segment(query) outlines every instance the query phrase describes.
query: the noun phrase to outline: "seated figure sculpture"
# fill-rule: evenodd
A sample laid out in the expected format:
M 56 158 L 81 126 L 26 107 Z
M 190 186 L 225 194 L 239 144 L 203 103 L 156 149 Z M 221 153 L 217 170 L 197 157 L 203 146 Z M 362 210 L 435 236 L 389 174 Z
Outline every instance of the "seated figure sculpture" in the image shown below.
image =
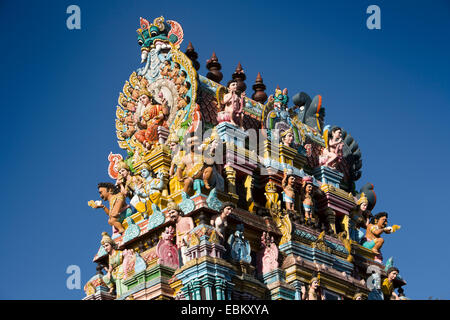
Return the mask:
M 184 155 L 181 159 L 177 169 L 177 176 L 179 181 L 183 183 L 183 190 L 187 195 L 192 195 L 193 191 L 193 184 L 196 179 L 201 179 L 203 182 L 206 189 L 211 189 L 211 185 L 213 177 L 213 169 L 214 169 L 212 164 L 207 164 L 202 154 L 199 150 L 200 142 L 198 136 L 194 136 L 187 139 L 188 153 Z
M 351 210 L 349 216 L 346 220 L 348 220 L 344 224 L 344 228 L 347 234 L 350 239 L 359 243 L 362 243 L 364 237 L 364 233 L 359 229 L 362 228 L 366 229 L 370 221 L 371 214 L 368 208 L 369 202 L 367 198 L 364 193 L 362 193 L 356 204 L 356 207 Z
M 143 214 L 145 219 L 147 217 L 149 212 L 156 209 L 159 210 L 161 202 L 161 194 L 166 185 L 164 173 L 160 170 L 155 178 L 152 172 L 150 165 L 144 164 L 141 169 L 141 177 L 145 179 L 145 182 L 137 187 L 135 191 L 132 199 L 130 202 L 137 210 Z
M 322 153 L 319 158 L 319 164 L 322 165 L 327 166 L 331 168 L 336 169 L 338 163 L 342 161 L 343 155 L 343 149 L 344 143 L 342 137 L 342 129 L 338 127 L 333 127 L 331 130 L 331 137 L 329 134 L 326 143 L 326 147 L 322 151 Z
M 394 232 L 401 227 L 395 224 L 391 227 L 387 227 L 387 222 L 388 214 L 385 212 L 380 212 L 372 218 L 370 222 L 367 227 L 366 234 L 366 239 L 367 241 L 363 243 L 364 247 L 372 250 L 375 254 L 380 254 L 380 250 L 384 243 L 384 239 L 380 237 L 384 233 L 389 234 Z
M 135 136 L 138 141 L 148 150 L 155 144 L 159 141 L 158 131 L 158 127 L 163 126 L 161 127 L 169 128 L 166 121 L 168 117 L 169 113 L 169 109 L 167 106 L 167 101 L 162 97 L 162 104 L 158 104 L 152 103 L 152 97 L 150 93 L 145 89 L 141 89 L 139 101 L 143 106 L 136 113 L 141 115 L 139 119 L 138 125 L 141 129 L 140 131 L 136 132 Z
M 98 183 L 98 191 L 100 196 L 103 201 L 108 201 L 110 206 L 109 209 L 104 205 L 100 203 L 92 201 L 89 202 L 89 205 L 96 209 L 101 208 L 105 211 L 109 218 L 108 223 L 117 230 L 121 235 L 125 230 L 122 224 L 119 220 L 121 213 L 129 208 L 125 201 L 126 197 L 124 193 L 120 191 L 117 187 L 110 183 L 104 182 L 106 183 Z

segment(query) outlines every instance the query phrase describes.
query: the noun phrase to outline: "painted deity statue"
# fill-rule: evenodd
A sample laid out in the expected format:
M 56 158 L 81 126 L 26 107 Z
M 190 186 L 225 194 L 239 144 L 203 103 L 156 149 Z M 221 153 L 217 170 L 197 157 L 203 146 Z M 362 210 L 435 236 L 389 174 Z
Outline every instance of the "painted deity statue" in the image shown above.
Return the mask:
M 200 142 L 199 144 L 199 139 L 196 135 L 187 139 L 188 153 L 183 156 L 177 168 L 177 172 L 178 180 L 183 183 L 183 190 L 187 195 L 192 195 L 193 189 L 194 180 L 198 179 L 202 180 L 206 189 L 211 189 L 211 185 L 213 176 L 213 171 L 214 169 L 212 165 L 206 163 L 204 158 L 202 154 L 199 150 Z
M 315 206 L 313 198 L 313 181 L 311 177 L 304 177 L 302 180 L 302 203 L 304 211 L 306 224 L 311 225 L 313 224 L 313 220 L 315 220 L 316 219 L 314 211 L 314 206 Z M 314 222 L 317 223 L 317 221 Z
M 395 267 L 390 267 L 387 271 L 387 278 L 382 282 L 381 289 L 383 293 L 384 299 L 385 300 L 399 300 L 399 296 L 395 293 L 394 288 L 394 281 L 397 277 L 399 273 L 399 270 Z
M 223 203 L 220 213 L 221 214 L 215 215 L 211 218 L 210 223 L 215 229 L 216 233 L 220 239 L 220 243 L 224 243 L 225 233 L 226 229 L 228 225 L 227 220 L 228 217 L 236 207 L 234 203 L 230 202 Z
M 380 250 L 384 243 L 384 239 L 380 236 L 384 233 L 389 234 L 394 232 L 401 227 L 397 225 L 390 226 L 392 227 L 387 227 L 387 222 L 388 214 L 385 212 L 380 212 L 372 218 L 370 222 L 367 227 L 366 234 L 366 239 L 367 241 L 363 243 L 364 247 L 372 250 L 375 254 L 380 254 Z
M 132 200 L 136 190 L 140 188 L 146 181 L 144 178 L 138 175 L 133 175 L 128 164 L 123 161 L 119 161 L 117 165 L 118 173 L 118 177 L 116 181 L 116 185 L 120 188 L 122 194 L 129 196 Z M 131 203 L 134 207 L 135 202 Z
M 169 109 L 165 100 L 164 97 L 160 97 L 164 104 L 156 104 L 152 103 L 152 97 L 146 88 L 140 90 L 140 93 L 138 109 L 136 113 L 139 118 L 138 126 L 142 129 L 135 134 L 136 139 L 143 144 L 143 146 L 149 150 L 152 145 L 156 144 L 159 140 L 158 131 L 158 127 L 163 126 L 161 127 L 169 128 L 166 121 L 169 115 Z
M 371 213 L 368 209 L 369 202 L 367 198 L 363 192 L 358 200 L 356 207 L 351 210 L 349 216 L 344 216 L 344 228 L 347 234 L 347 238 L 348 238 L 359 243 L 362 243 L 364 237 L 364 233 L 359 229 L 362 228 L 367 229 L 368 223 L 369 225 Z
M 224 110 L 218 113 L 218 122 L 228 122 L 238 127 L 242 128 L 243 122 L 243 114 L 245 91 L 238 95 L 237 90 L 237 81 L 234 79 L 228 82 L 227 87 L 228 92 L 223 96 L 223 100 L 218 102 L 220 103 Z
M 283 193 L 282 191 L 283 199 L 284 203 L 287 210 L 295 210 L 295 193 L 294 189 L 295 177 L 294 175 L 288 174 L 285 170 L 282 182 Z
M 322 153 L 319 158 L 319 164 L 322 165 L 327 166 L 331 168 L 336 169 L 337 164 L 342 161 L 343 157 L 343 151 L 344 143 L 342 137 L 342 129 L 338 127 L 331 128 L 331 136 L 327 134 L 328 136 L 326 140 L 326 147 L 322 151 Z
M 287 129 L 289 130 L 285 130 L 281 135 L 281 142 L 284 146 L 291 147 L 292 147 L 294 140 L 294 134 L 292 129 Z
M 181 161 L 182 156 L 184 155 L 184 151 L 180 149 L 179 138 L 175 135 L 170 135 L 166 143 L 169 147 L 171 151 L 171 155 L 172 159 L 171 164 L 169 171 L 169 188 L 171 195 L 179 191 L 183 190 L 183 184 L 178 178 L 176 174 L 177 173 L 177 169 Z
M 110 293 L 113 293 L 116 288 L 116 284 L 123 276 L 122 264 L 123 260 L 123 254 L 121 250 L 117 250 L 117 244 L 111 238 L 107 232 L 103 232 L 102 235 L 101 244 L 104 249 L 108 255 L 108 266 L 105 270 L 107 274 L 103 276 L 103 281 L 108 287 Z
M 132 205 L 134 203 L 135 208 L 140 212 L 144 214 L 145 218 L 154 204 L 159 210 L 161 203 L 161 195 L 162 191 L 165 187 L 165 177 L 163 172 L 161 171 L 158 172 L 156 177 L 153 176 L 151 168 L 149 164 L 144 164 L 141 169 L 141 177 L 145 179 L 145 182 L 144 182 L 136 188 L 133 198 L 131 201 Z
M 121 235 L 125 230 L 122 224 L 119 220 L 121 213 L 128 209 L 129 207 L 126 203 L 126 195 L 122 192 L 118 190 L 118 188 L 111 183 L 98 183 L 98 191 L 100 196 L 103 201 L 109 201 L 109 208 L 102 204 L 97 202 L 90 201 L 89 203 L 94 209 L 101 208 L 105 211 L 109 218 L 108 223 L 117 230 Z
M 322 291 L 320 287 L 319 280 L 317 277 L 313 277 L 309 283 L 308 289 L 307 290 L 305 286 L 302 286 L 302 300 L 325 300 L 325 296 Z
M 278 263 L 278 255 L 279 253 L 273 237 L 270 236 L 269 233 L 263 232 L 261 239 L 261 244 L 262 250 L 259 254 L 258 272 L 261 274 L 265 274 L 272 271 L 277 269 L 279 264 Z
M 185 263 L 186 256 L 185 255 L 189 241 L 189 233 L 194 227 L 194 223 L 192 217 L 182 217 L 183 213 L 177 204 L 173 201 L 169 201 L 167 208 L 169 216 L 172 221 L 176 223 L 176 243 L 177 247 L 180 251 L 183 263 Z
M 236 230 L 228 239 L 228 244 L 231 250 L 231 258 L 236 261 L 242 261 L 247 263 L 251 263 L 251 250 L 249 242 L 244 236 L 244 228 L 243 224 L 239 224 L 236 228 Z

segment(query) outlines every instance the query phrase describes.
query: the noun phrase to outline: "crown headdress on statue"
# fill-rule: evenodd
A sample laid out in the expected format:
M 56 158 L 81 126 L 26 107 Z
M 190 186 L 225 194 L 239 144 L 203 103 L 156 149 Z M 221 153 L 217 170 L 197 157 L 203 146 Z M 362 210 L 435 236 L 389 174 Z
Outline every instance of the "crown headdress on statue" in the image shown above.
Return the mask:
M 155 18 L 152 25 L 149 21 L 141 17 L 140 18 L 140 27 L 137 31 L 137 33 L 141 35 L 145 31 L 143 30 L 148 30 L 148 31 L 150 35 L 152 31 L 157 29 L 161 32 L 165 30 L 164 19 L 163 15 L 162 17 Z
M 361 192 L 361 195 L 357 202 L 357 205 L 359 205 L 363 203 L 367 203 L 367 204 L 369 203 L 368 199 L 363 192 L 362 194 Z
M 117 246 L 116 245 L 115 241 L 111 238 L 107 232 L 102 232 L 102 236 L 101 243 L 102 245 L 106 243 L 108 243 L 113 247 Z

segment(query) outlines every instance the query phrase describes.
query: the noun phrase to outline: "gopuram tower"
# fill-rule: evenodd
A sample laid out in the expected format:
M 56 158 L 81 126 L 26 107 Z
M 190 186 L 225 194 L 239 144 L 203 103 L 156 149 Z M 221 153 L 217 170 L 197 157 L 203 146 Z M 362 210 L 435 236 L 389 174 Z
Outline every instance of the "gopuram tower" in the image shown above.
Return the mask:
M 194 47 L 190 42 L 185 54 L 180 49 L 184 32 L 178 22 L 159 17 L 151 23 L 141 17 L 138 33 L 142 67 L 131 73 L 118 97 L 115 126 L 119 147 L 124 151 L 108 154 L 110 181 L 99 182 L 97 188 L 101 199 L 88 201 L 89 206 L 105 213 L 110 230 L 99 235 L 99 246 L 93 260 L 97 265 L 97 273 L 85 284 L 86 300 L 136 299 L 219 300 L 284 300 L 405 299 L 402 287 L 406 284 L 393 264 L 393 258 L 383 260 L 382 251 L 384 240 L 401 227 L 388 224 L 388 213 L 373 211 L 377 200 L 373 185 L 368 183 L 357 191 L 354 182 L 361 178 L 362 155 L 357 142 L 343 127 L 325 125 L 325 114 L 321 95 L 311 96 L 301 91 L 289 98 L 287 90 L 278 88 L 268 98 L 261 74 L 255 79 L 252 98 L 246 96 L 246 76 L 240 62 L 226 84 L 220 84 L 223 78 L 219 61 L 214 52 L 207 62 L 208 73 L 206 77 L 198 74 L 199 65 Z

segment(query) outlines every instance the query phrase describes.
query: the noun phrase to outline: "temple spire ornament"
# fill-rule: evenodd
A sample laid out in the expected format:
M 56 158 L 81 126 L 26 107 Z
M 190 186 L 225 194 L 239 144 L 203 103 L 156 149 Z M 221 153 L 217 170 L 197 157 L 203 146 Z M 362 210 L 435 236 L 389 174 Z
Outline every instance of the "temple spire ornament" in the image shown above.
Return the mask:
M 211 57 L 207 62 L 206 66 L 209 71 L 206 76 L 209 79 L 214 81 L 218 83 L 223 79 L 223 75 L 220 71 L 221 69 L 221 65 L 218 61 L 218 59 L 215 53 L 214 51 Z
M 246 80 L 246 76 L 240 62 L 239 62 L 233 74 L 232 75 L 232 79 L 236 80 L 237 82 L 237 90 L 238 94 L 245 92 L 245 91 L 247 87 L 244 81 Z
M 252 99 L 263 104 L 265 103 L 268 97 L 266 93 L 265 94 L 266 86 L 263 82 L 260 72 L 258 72 L 255 82 L 252 87 L 254 91 L 253 96 L 252 94 Z
M 196 60 L 198 59 L 198 54 L 195 50 L 191 42 L 189 42 L 188 46 L 185 52 L 186 56 L 191 60 L 194 67 L 194 68 L 198 71 L 200 67 L 200 63 Z

